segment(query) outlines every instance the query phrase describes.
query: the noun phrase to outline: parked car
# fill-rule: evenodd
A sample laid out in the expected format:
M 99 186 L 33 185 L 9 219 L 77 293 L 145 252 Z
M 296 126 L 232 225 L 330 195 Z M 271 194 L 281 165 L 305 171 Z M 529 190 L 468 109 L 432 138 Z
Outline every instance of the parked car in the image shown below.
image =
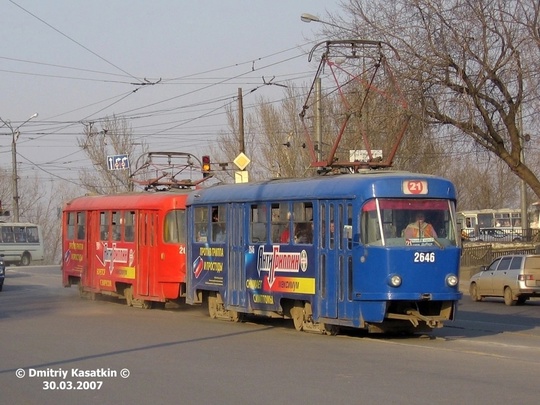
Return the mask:
M 3 257 L 5 255 L 1 254 L 0 255 L 0 291 L 2 291 L 3 286 L 5 278 L 6 266 Z
M 503 297 L 506 305 L 522 304 L 531 297 L 540 297 L 540 255 L 518 255 L 507 255 L 496 259 L 488 266 L 483 266 L 480 272 L 471 276 L 469 290 L 472 301 L 482 301 L 484 297 Z
M 486 242 L 512 242 L 521 241 L 522 235 L 514 231 L 509 230 L 505 230 L 495 227 L 493 228 L 483 228 L 479 230 L 478 234 L 469 235 L 469 241 Z

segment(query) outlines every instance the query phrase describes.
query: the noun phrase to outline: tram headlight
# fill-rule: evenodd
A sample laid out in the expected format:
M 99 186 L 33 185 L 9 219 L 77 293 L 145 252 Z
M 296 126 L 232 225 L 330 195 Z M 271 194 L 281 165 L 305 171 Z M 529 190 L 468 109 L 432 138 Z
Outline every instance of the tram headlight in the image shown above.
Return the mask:
M 392 287 L 399 287 L 402 283 L 402 277 L 396 274 L 390 274 L 387 280 L 388 285 L 389 285 Z
M 448 286 L 453 287 L 457 286 L 459 281 L 457 276 L 453 274 L 449 274 L 446 278 L 446 282 Z

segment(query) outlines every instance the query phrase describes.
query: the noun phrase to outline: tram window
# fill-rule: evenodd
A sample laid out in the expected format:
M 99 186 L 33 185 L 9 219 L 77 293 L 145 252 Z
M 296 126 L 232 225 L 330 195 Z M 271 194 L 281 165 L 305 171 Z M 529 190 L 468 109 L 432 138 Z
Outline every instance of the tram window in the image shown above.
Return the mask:
M 150 230 L 149 238 L 150 246 L 156 246 L 157 216 L 156 214 L 152 214 L 150 215 L 149 216 L 150 221 L 150 226 L 149 230 Z
M 415 245 L 427 245 L 434 244 L 438 246 L 456 245 L 457 241 L 455 229 L 452 203 L 447 200 L 425 199 L 375 199 L 365 203 L 362 209 L 360 228 L 362 244 L 393 246 Z M 426 220 L 419 222 L 416 219 L 418 213 L 422 213 Z M 429 226 L 433 232 L 424 232 Z M 407 238 L 405 232 L 408 228 Z
M 67 222 L 67 239 L 70 240 L 74 239 L 75 233 L 75 213 L 73 212 L 69 212 L 68 211 L 66 220 Z
M 132 242 L 134 241 L 134 237 L 135 213 L 134 211 L 130 211 L 125 213 L 125 226 L 124 230 L 125 234 L 124 237 L 125 241 Z
M 110 213 L 106 212 L 100 212 L 100 236 L 101 240 L 108 240 L 109 224 L 108 218 Z
M 225 241 L 226 233 L 226 225 L 225 218 L 226 216 L 225 207 L 212 206 L 212 241 L 220 243 Z
M 347 223 L 344 227 L 344 236 L 347 240 L 347 246 L 349 250 L 352 249 L 353 231 L 353 208 L 351 204 L 348 204 L 346 209 L 347 219 Z
M 334 249 L 335 233 L 335 226 L 334 205 L 330 205 L 329 207 L 330 213 L 330 227 L 329 231 L 330 231 L 329 247 L 330 249 Z
M 195 207 L 195 237 L 197 242 L 207 242 L 208 238 L 208 211 L 207 207 Z
M 397 232 L 396 228 L 394 224 L 393 215 L 393 210 L 386 209 L 382 209 L 384 210 L 381 210 L 381 216 L 383 224 L 383 229 L 384 237 L 387 238 L 393 238 L 397 237 Z
M 343 213 L 343 207 L 340 203 L 338 206 L 338 247 L 339 249 L 343 249 L 344 232 Z
M 77 215 L 77 239 L 84 239 L 85 237 L 85 229 L 86 219 L 85 221 L 86 213 L 84 212 L 78 212 Z
M 373 210 L 369 211 L 365 210 L 362 213 L 361 223 L 362 225 L 362 232 L 361 236 L 363 244 L 373 244 L 379 242 L 380 245 L 381 238 L 378 219 L 377 216 L 377 211 Z
M 291 238 L 290 237 L 290 225 L 291 215 L 288 203 L 275 203 L 271 205 L 271 235 L 273 243 L 289 243 Z
M 295 225 L 294 238 L 295 244 L 311 244 L 313 240 L 313 231 L 311 222 L 298 222 Z
M 115 241 L 120 241 L 121 239 L 121 232 L 122 212 L 114 211 L 112 213 L 112 240 Z
M 300 244 L 311 244 L 313 241 L 313 224 L 312 220 L 313 216 L 313 209 L 311 203 L 306 203 L 302 202 L 293 204 L 294 232 L 294 239 L 295 243 Z
M 250 233 L 251 231 L 250 239 L 252 243 L 257 243 L 266 242 L 267 238 L 267 224 L 266 214 L 267 210 L 265 205 L 261 204 L 262 205 L 251 205 L 250 210 Z
M 326 233 L 326 225 L 325 216 L 326 206 L 323 202 L 319 207 L 319 217 L 321 220 L 321 226 L 319 227 L 320 245 L 321 248 L 325 248 L 327 244 L 326 243 L 327 238 Z
M 164 241 L 167 243 L 185 243 L 185 210 L 174 210 L 167 213 L 164 223 Z

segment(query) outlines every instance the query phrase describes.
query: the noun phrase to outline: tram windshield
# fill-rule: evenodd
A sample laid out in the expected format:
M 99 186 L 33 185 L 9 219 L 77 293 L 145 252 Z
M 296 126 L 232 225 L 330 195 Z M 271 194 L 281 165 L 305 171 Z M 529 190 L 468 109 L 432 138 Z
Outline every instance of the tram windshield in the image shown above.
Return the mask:
M 459 239 L 456 235 L 455 216 L 454 204 L 450 200 L 432 199 L 398 199 L 378 198 L 367 201 L 362 208 L 361 221 L 360 225 L 362 242 L 366 245 L 391 246 L 420 245 L 435 245 L 442 248 L 446 246 L 455 246 L 459 243 Z

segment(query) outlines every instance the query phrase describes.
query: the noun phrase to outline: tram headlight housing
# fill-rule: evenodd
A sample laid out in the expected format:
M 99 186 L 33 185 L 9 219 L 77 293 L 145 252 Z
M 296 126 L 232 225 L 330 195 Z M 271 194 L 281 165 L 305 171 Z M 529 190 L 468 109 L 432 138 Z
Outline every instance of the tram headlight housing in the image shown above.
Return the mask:
M 459 282 L 459 280 L 457 276 L 453 274 L 449 274 L 446 278 L 446 282 L 448 286 L 453 287 L 457 286 Z
M 389 286 L 393 287 L 397 287 L 401 286 L 402 282 L 402 279 L 400 275 L 396 274 L 390 274 L 388 277 L 387 282 Z

